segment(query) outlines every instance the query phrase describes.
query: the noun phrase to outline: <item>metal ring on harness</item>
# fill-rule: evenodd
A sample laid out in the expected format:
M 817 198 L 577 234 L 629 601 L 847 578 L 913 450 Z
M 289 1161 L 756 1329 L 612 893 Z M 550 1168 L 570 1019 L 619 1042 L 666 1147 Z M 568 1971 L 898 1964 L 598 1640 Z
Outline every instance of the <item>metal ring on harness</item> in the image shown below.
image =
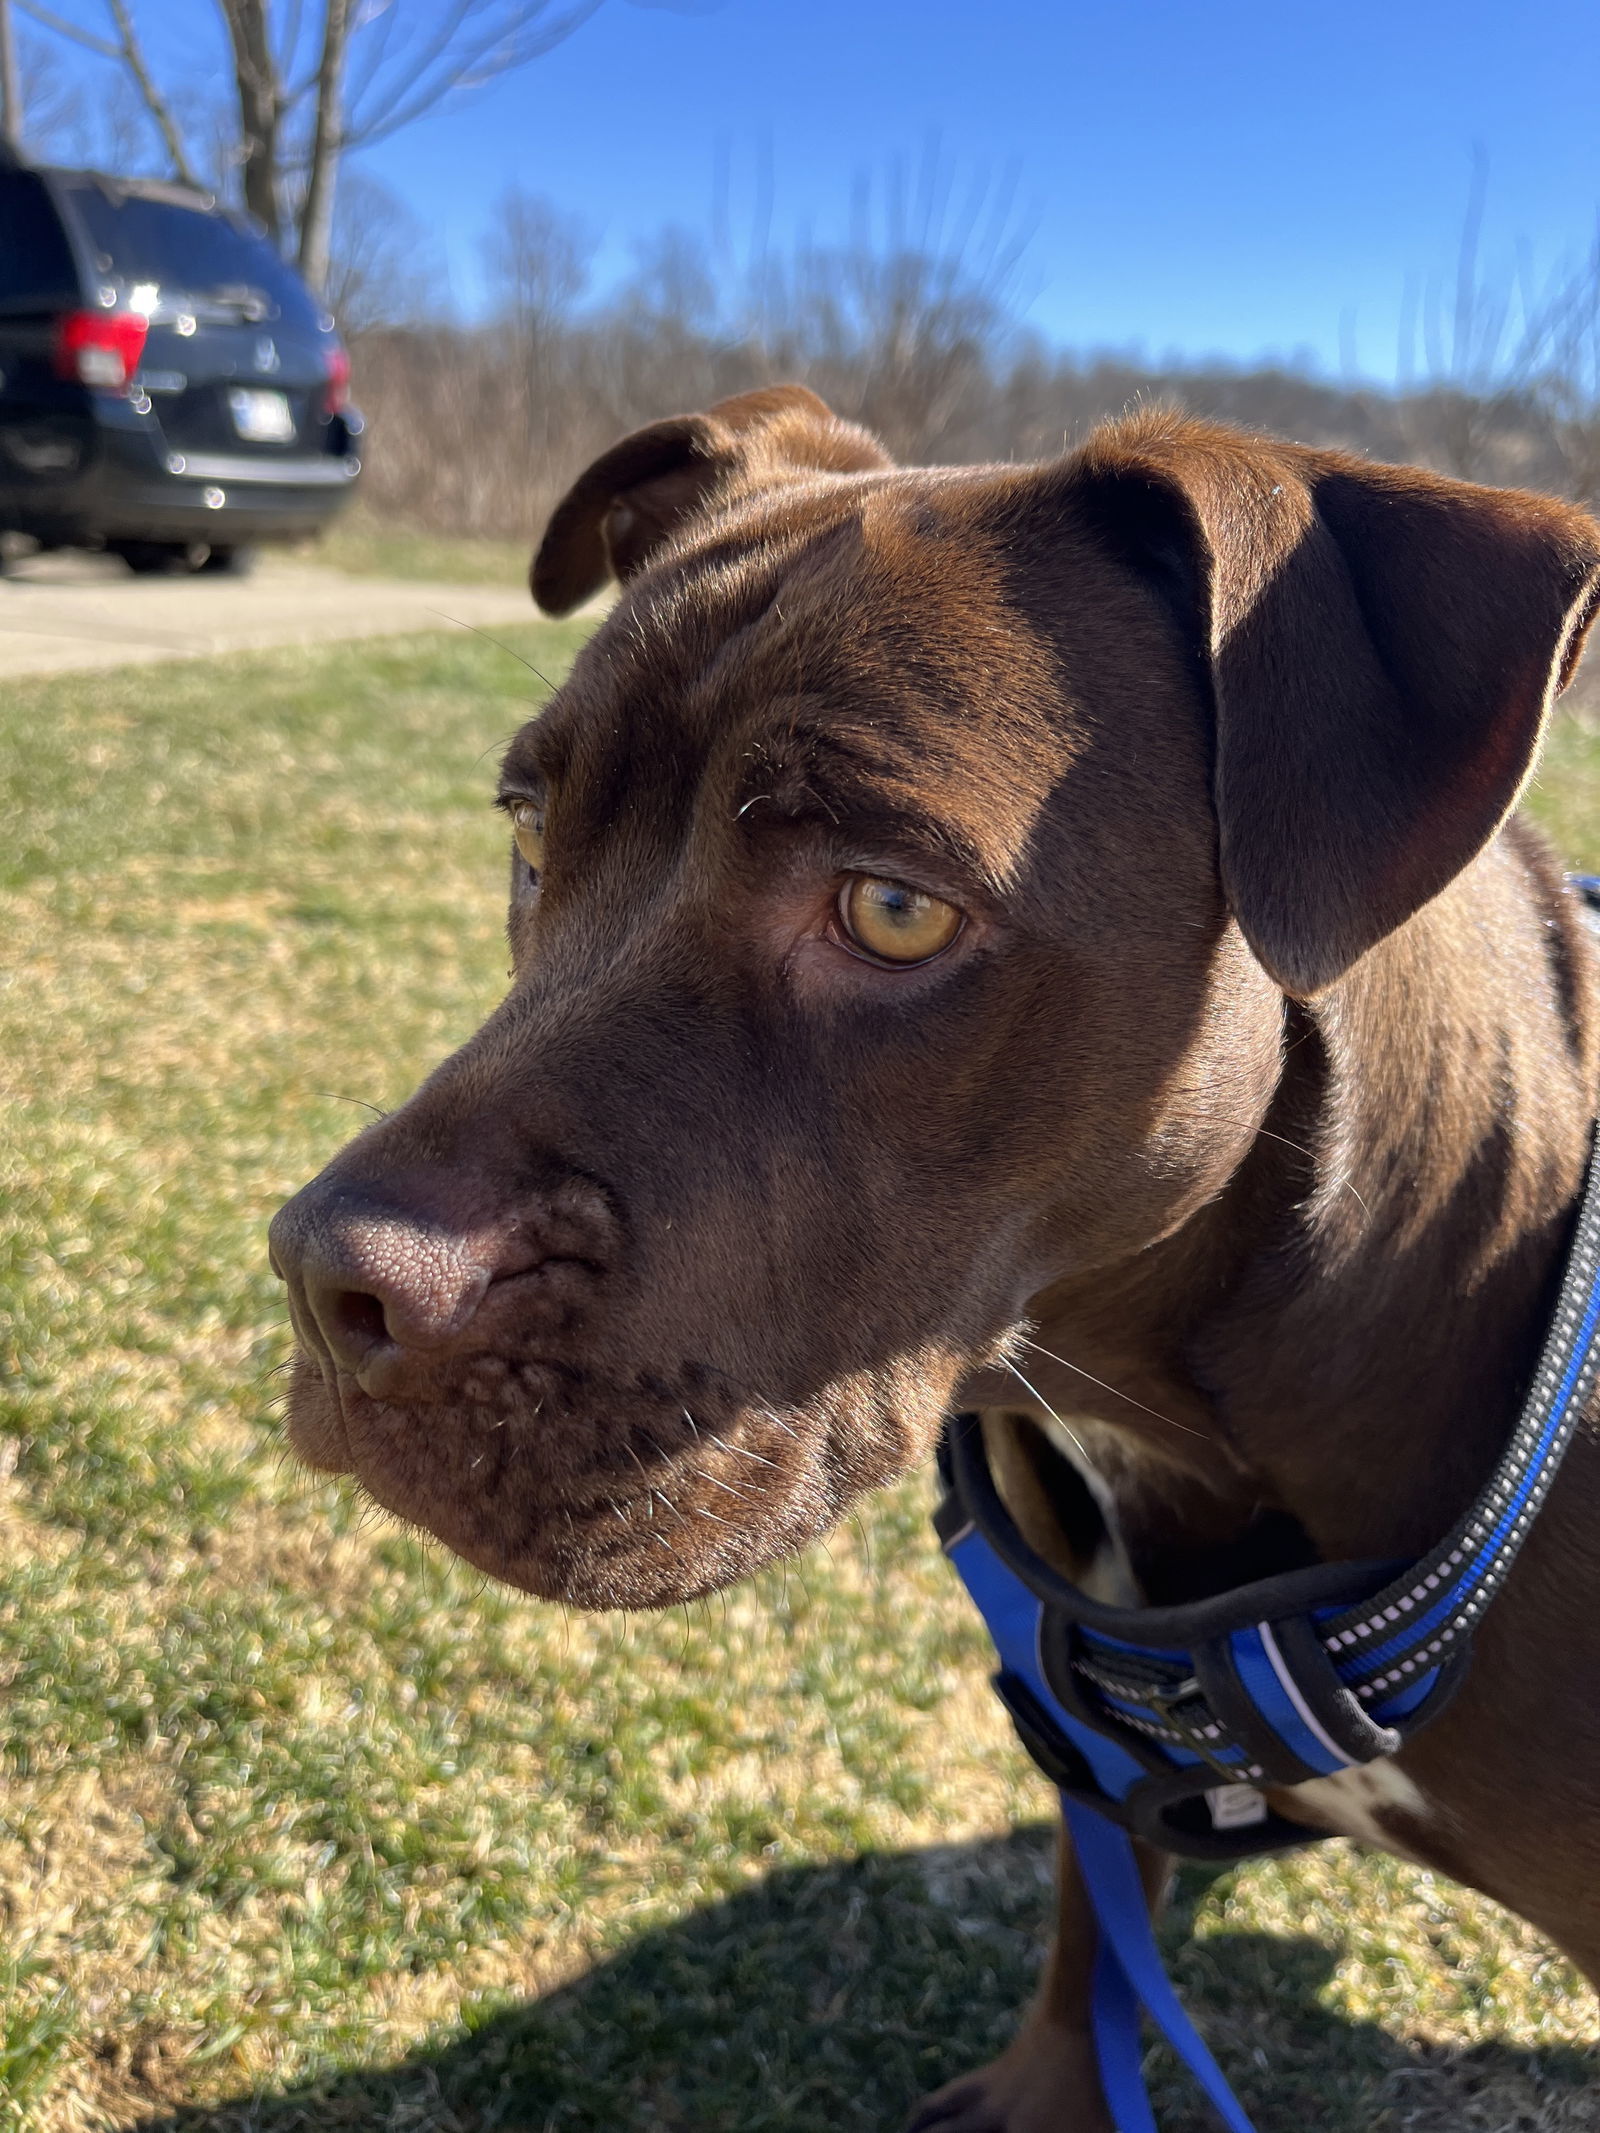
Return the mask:
M 995 1685 L 1029 1751 L 1058 1788 L 1160 1846 L 1187 1856 L 1218 1861 L 1313 1842 L 1321 1833 L 1274 1812 L 1260 1797 L 1261 1787 L 1293 1785 L 1394 1752 L 1403 1728 L 1363 1707 L 1336 1673 L 1316 1630 L 1391 1580 L 1393 1563 L 1323 1565 L 1252 1583 L 1215 1597 L 1175 1607 L 1126 1610 L 1095 1601 L 1037 1556 L 1018 1529 L 993 1484 L 977 1415 L 957 1415 L 950 1420 L 940 1459 L 950 1493 L 936 1520 L 946 1548 L 995 1635 L 1002 1664 Z M 1407 1700 L 1412 1725 L 1436 1714 L 1461 1678 L 1461 1664 L 1454 1660 L 1425 1676 Z

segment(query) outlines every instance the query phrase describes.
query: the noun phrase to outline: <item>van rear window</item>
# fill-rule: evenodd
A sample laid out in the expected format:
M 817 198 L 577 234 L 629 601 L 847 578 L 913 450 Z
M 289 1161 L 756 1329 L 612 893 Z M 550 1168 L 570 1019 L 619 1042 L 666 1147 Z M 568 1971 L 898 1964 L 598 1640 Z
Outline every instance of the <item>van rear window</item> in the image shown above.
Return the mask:
M 78 301 L 76 267 L 56 209 L 38 176 L 30 172 L 0 172 L 0 312 L 13 314 L 70 307 Z
M 81 182 L 66 188 L 91 248 L 99 254 L 98 270 L 124 282 L 153 282 L 163 290 L 205 299 L 253 291 L 266 298 L 273 314 L 293 324 L 315 328 L 319 312 L 304 285 L 265 239 L 235 225 L 226 216 Z

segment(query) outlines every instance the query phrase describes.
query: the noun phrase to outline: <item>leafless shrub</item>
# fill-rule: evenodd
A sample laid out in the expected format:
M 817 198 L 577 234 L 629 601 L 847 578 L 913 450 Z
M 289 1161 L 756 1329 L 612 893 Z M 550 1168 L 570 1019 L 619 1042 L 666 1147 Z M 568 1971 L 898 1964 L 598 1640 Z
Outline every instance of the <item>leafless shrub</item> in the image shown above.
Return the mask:
M 1600 502 L 1600 228 L 1599 224 L 1588 251 L 1571 270 L 1560 276 L 1551 290 L 1540 321 L 1540 360 L 1532 394 L 1548 425 L 1550 440 L 1559 461 L 1558 487 L 1587 506 Z
M 765 251 L 752 262 L 746 281 L 744 336 L 759 367 L 768 375 L 803 375 L 844 413 L 874 429 L 899 458 L 954 462 L 982 455 L 980 439 L 993 430 L 987 403 L 1016 338 L 1014 316 L 1022 262 L 1030 233 L 1010 178 L 993 181 L 981 171 L 962 186 L 934 140 L 914 167 L 897 161 L 880 180 L 857 179 L 847 244 L 802 243 L 786 254 Z
M 402 200 L 380 181 L 362 170 L 345 173 L 334 216 L 332 248 L 325 291 L 327 301 L 349 336 L 367 334 L 425 316 L 442 283 L 443 270 L 429 234 Z
M 808 382 L 843 413 L 870 425 L 904 461 L 937 463 L 1048 457 L 1101 420 L 1155 402 L 1297 439 L 1593 499 L 1600 496 L 1600 234 L 1587 258 L 1537 291 L 1526 264 L 1511 282 L 1483 266 L 1481 170 L 1469 203 L 1452 289 L 1434 284 L 1421 308 L 1428 363 L 1421 383 L 1402 393 L 1336 385 L 1281 367 L 1151 365 L 1130 357 L 1061 353 L 1016 326 L 1026 229 L 1004 187 L 971 186 L 959 204 L 932 154 L 917 170 L 859 190 L 849 242 L 776 251 L 763 241 L 744 261 L 714 256 L 694 233 L 669 229 L 641 250 L 634 273 L 602 303 L 583 308 L 591 246 L 583 226 L 546 202 L 515 190 L 502 198 L 486 259 L 493 307 L 484 325 L 372 325 L 356 334 L 357 392 L 373 424 L 369 493 L 384 511 L 441 529 L 531 537 L 573 474 L 620 434 L 651 419 L 782 378 Z
M 1537 287 L 1531 254 L 1523 247 L 1513 264 L 1489 262 L 1484 257 L 1483 231 L 1488 195 L 1488 163 L 1481 148 L 1475 154 L 1452 277 L 1429 276 L 1421 287 L 1420 319 L 1425 367 L 1422 385 L 1400 395 L 1401 457 L 1420 460 L 1465 479 L 1549 485 L 1550 442 L 1536 389 L 1549 334 L 1550 298 Z M 1409 379 L 1415 369 L 1416 304 L 1412 303 L 1402 330 L 1400 373 Z

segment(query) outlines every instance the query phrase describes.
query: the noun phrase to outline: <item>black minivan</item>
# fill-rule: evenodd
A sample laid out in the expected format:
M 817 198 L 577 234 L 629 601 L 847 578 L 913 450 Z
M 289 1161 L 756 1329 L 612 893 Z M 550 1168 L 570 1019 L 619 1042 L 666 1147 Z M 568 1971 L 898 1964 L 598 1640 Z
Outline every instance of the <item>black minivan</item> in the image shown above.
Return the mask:
M 347 404 L 349 361 L 331 318 L 249 218 L 183 186 L 28 164 L 0 147 L 0 533 L 24 533 L 46 546 L 109 549 L 136 571 L 241 568 L 251 545 L 316 532 L 349 501 L 357 482 L 360 418 Z

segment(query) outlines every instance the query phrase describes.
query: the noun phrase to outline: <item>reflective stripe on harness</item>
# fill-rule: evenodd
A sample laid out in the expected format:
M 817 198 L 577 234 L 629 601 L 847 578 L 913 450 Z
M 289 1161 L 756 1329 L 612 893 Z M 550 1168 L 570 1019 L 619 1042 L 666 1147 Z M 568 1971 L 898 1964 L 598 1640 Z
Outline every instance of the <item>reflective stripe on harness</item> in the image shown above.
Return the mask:
M 1516 1559 L 1600 1373 L 1600 1142 L 1590 1163 L 1556 1310 L 1518 1422 L 1492 1477 L 1452 1532 L 1420 1563 L 1318 1565 L 1178 1607 L 1122 1609 L 1100 1605 L 1036 1555 L 1018 1531 L 993 1482 L 977 1415 L 952 1417 L 939 1452 L 945 1494 L 935 1520 L 944 1547 L 985 1619 L 1001 1663 L 994 1682 L 1024 1745 L 1058 1789 L 1102 1937 L 1093 1984 L 1093 2023 L 1104 2089 L 1119 2133 L 1155 2133 L 1141 2074 L 1137 2008 L 1142 2003 L 1201 2083 L 1233 2133 L 1250 2133 L 1249 2123 L 1173 1995 L 1162 1970 L 1132 1848 L 1133 1834 L 1180 1855 L 1223 1860 L 1314 1841 L 1320 1834 L 1274 1813 L 1260 1788 L 1295 1785 L 1390 1755 L 1442 1710 L 1465 1674 L 1473 1631 Z M 1592 907 L 1600 903 L 1600 883 L 1577 883 Z

